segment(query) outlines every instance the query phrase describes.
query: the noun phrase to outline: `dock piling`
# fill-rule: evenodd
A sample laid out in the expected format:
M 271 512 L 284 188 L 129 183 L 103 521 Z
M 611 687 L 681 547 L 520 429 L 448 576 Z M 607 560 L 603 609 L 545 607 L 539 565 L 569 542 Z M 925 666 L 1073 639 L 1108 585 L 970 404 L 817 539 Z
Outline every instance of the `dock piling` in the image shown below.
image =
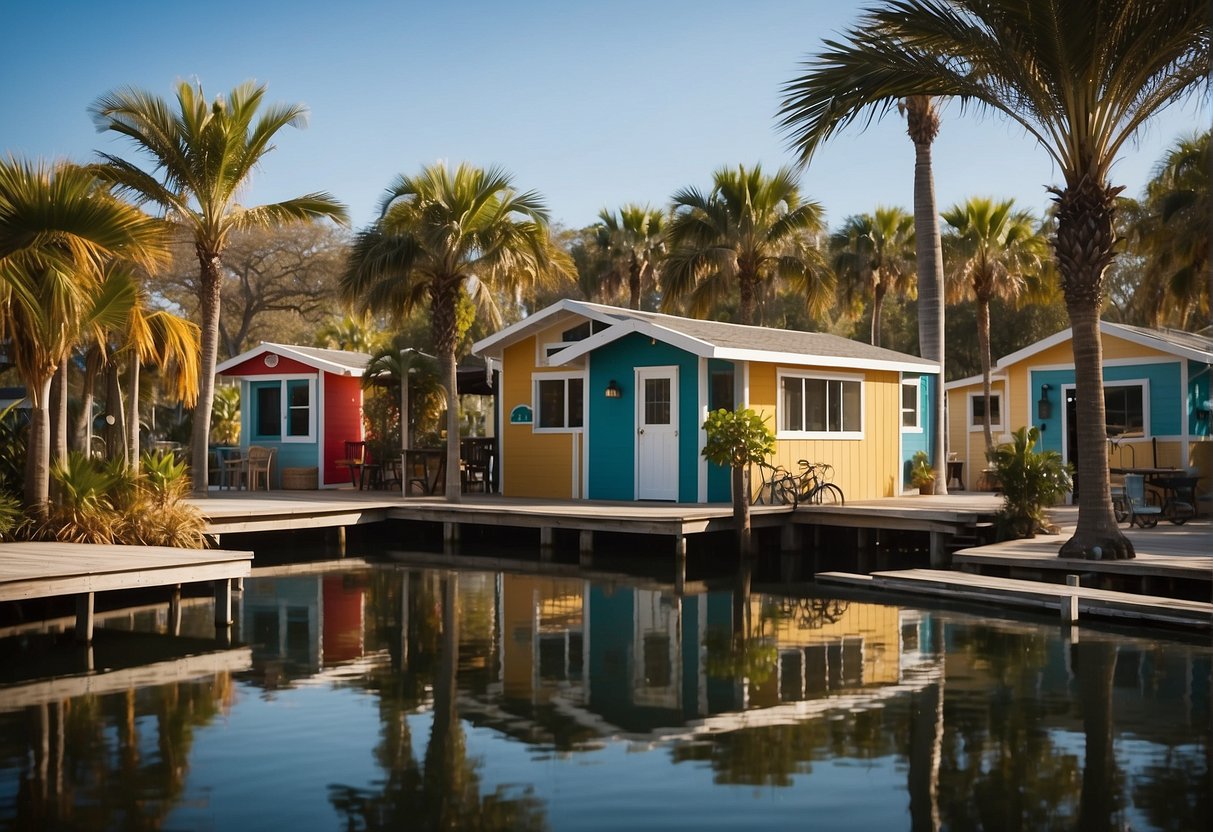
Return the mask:
M 75 638 L 77 642 L 88 644 L 92 643 L 94 626 L 94 592 L 85 592 L 76 596 L 76 615 Z
M 1066 623 L 1072 623 L 1077 622 L 1079 615 L 1079 599 L 1077 593 L 1067 595 L 1062 597 L 1060 607 L 1062 620 Z M 1080 586 L 1080 576 L 1076 574 L 1066 574 L 1066 586 L 1076 588 Z

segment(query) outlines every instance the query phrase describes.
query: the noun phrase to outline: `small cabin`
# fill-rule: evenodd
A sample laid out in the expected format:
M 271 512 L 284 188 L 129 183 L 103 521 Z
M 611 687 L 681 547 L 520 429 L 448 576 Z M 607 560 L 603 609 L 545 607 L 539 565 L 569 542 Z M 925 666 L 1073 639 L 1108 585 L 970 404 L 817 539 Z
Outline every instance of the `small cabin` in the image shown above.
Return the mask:
M 363 441 L 363 397 L 361 378 L 371 358 L 366 353 L 263 342 L 257 347 L 221 363 L 216 369 L 217 376 L 240 381 L 242 451 L 253 445 L 275 449 L 270 474 L 270 488 L 282 488 L 282 472 L 286 469 L 316 470 L 318 488 L 330 488 L 350 483 L 350 468 L 339 461 L 346 457 L 346 441 Z
M 1114 468 L 1158 467 L 1193 470 L 1202 477 L 1201 488 L 1208 491 L 1213 445 L 1210 429 L 1210 390 L 1213 338 L 1171 329 L 1154 329 L 1100 321 L 1106 425 L 1095 428 L 1106 433 L 1109 441 L 1109 465 Z M 1066 463 L 1077 464 L 1077 422 L 1075 404 L 1075 372 L 1071 329 L 1067 329 L 997 360 L 992 366 L 990 402 L 986 403 L 980 375 L 947 382 L 948 447 L 961 469 L 960 484 L 970 489 L 986 487 L 982 471 L 986 467 L 983 420 L 989 418 L 995 443 L 1009 442 L 1013 431 L 1031 424 L 1039 428 L 1041 448 L 1059 452 Z
M 566 499 L 661 500 L 684 503 L 727 502 L 730 498 L 730 472 L 707 462 L 701 452 L 707 439 L 702 427 L 710 410 L 748 406 L 767 419 L 778 440 L 772 463 L 797 472 L 800 458 L 830 464 L 848 500 L 900 495 L 908 484 L 908 461 L 916 450 L 926 450 L 932 398 L 938 394 L 939 366 L 935 362 L 832 335 L 691 319 L 565 299 L 475 344 L 472 350 L 500 367 L 497 429 L 501 493 L 510 496 Z

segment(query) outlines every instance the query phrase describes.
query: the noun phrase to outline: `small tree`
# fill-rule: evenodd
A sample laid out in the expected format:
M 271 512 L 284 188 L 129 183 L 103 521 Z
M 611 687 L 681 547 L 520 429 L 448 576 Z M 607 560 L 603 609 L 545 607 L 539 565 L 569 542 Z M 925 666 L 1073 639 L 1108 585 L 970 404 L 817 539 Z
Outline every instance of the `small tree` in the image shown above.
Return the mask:
M 996 472 L 1003 491 L 1003 505 L 998 514 L 1003 533 L 1016 537 L 1034 537 L 1037 531 L 1049 529 L 1043 509 L 1052 505 L 1066 492 L 1073 489 L 1072 471 L 1056 451 L 1038 451 L 1034 449 L 1040 435 L 1036 426 L 1024 426 L 1014 432 L 1012 442 L 999 445 L 987 456 Z
M 738 408 L 735 412 L 724 409 L 710 412 L 703 426 L 708 439 L 701 454 L 711 463 L 732 469 L 732 498 L 740 551 L 743 556 L 752 555 L 749 503 L 750 498 L 749 465 L 762 461 L 775 450 L 775 437 L 762 416 L 748 408 Z

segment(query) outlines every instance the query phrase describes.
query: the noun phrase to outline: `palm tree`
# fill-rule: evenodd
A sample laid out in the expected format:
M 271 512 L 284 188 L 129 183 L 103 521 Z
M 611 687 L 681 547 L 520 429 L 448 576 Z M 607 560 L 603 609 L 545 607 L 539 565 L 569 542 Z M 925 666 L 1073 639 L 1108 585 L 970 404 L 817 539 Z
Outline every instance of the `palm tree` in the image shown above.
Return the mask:
M 949 293 L 953 302 L 969 298 L 977 303 L 977 333 L 983 379 L 983 401 L 991 401 L 990 303 L 996 297 L 1015 302 L 1041 274 L 1047 254 L 1047 240 L 1038 232 L 1036 220 L 1029 211 L 1014 211 L 1014 201 L 974 197 L 945 211 L 943 217 L 951 229 L 944 237 L 945 251 L 950 254 Z M 983 425 L 987 454 L 995 448 L 988 418 Z
M 845 304 L 853 310 L 860 308 L 867 298 L 872 302 L 870 343 L 878 347 L 881 342 L 881 315 L 884 299 L 891 293 L 896 297 L 903 297 L 914 289 L 915 226 L 914 217 L 899 207 L 877 207 L 874 213 L 850 216 L 830 237 L 832 267 L 839 281 L 839 290 Z
M 0 160 L 0 337 L 9 339 L 9 358 L 28 390 L 32 408 L 24 499 L 34 518 L 45 519 L 49 490 L 50 424 L 48 405 L 52 378 L 83 335 L 117 320 L 132 298 L 128 288 L 102 279 L 103 270 L 109 258 L 123 258 L 150 268 L 167 255 L 162 225 L 130 205 L 114 199 L 88 169 L 65 163 L 49 165 L 8 158 Z
M 356 235 L 341 291 L 358 312 L 389 312 L 401 320 L 423 303 L 429 307 L 433 339 L 447 396 L 447 435 L 446 500 L 460 500 L 458 400 L 456 382 L 457 307 L 461 294 L 468 293 L 495 326 L 501 317 L 490 290 L 513 292 L 554 275 L 567 278 L 572 266 L 566 255 L 554 247 L 548 233 L 548 215 L 537 193 L 515 191 L 510 175 L 498 168 L 482 169 L 463 163 L 453 171 L 441 163 L 425 167 L 418 176 L 400 176 L 392 183 L 380 205 L 380 216 L 371 226 Z
M 127 137 L 152 162 L 151 172 L 112 154 L 100 153 L 105 164 L 97 167 L 101 174 L 138 199 L 156 204 L 191 240 L 200 266 L 201 368 L 191 441 L 195 496 L 206 496 L 210 415 L 215 385 L 214 371 L 218 346 L 223 252 L 233 232 L 323 217 L 345 223 L 346 209 L 327 193 L 315 193 L 276 203 L 247 208 L 237 201 L 250 182 L 253 171 L 272 148 L 275 135 L 286 126 L 301 127 L 306 123 L 306 109 L 301 105 L 268 105 L 262 109 L 266 86 L 247 82 L 209 103 L 200 87 L 182 81 L 176 87 L 176 109 L 160 97 L 136 88 L 119 89 L 98 99 L 90 108 L 99 130 L 110 130 Z
M 1073 333 L 1078 422 L 1087 427 L 1078 434 L 1079 517 L 1075 535 L 1060 548 L 1062 556 L 1094 558 L 1133 557 L 1133 546 L 1117 528 L 1111 502 L 1106 442 L 1099 315 L 1104 296 L 1104 273 L 1115 256 L 1115 212 L 1118 189 L 1108 179 L 1122 146 L 1156 113 L 1208 85 L 1209 64 L 1208 0 L 1104 0 L 1095 6 L 1085 0 L 891 0 L 867 12 L 842 43 L 830 41 L 819 72 L 832 78 L 833 93 L 806 98 L 796 120 L 803 135 L 827 133 L 854 120 L 863 110 L 844 107 L 834 98 L 862 86 L 887 102 L 913 95 L 955 96 L 971 106 L 1004 114 L 1034 137 L 1056 165 L 1064 183 L 1055 189 L 1057 224 L 1053 245 Z
M 932 146 L 941 126 L 934 98 L 926 94 L 891 97 L 877 84 L 872 84 L 860 68 L 846 62 L 838 63 L 838 44 L 826 41 L 832 51 L 817 57 L 807 74 L 785 85 L 780 126 L 790 131 L 802 165 L 807 165 L 821 142 L 865 112 L 880 117 L 894 104 L 907 119 L 907 132 L 915 148 L 914 201 L 918 303 L 919 354 L 940 364 L 940 389 L 933 398 L 930 444 L 936 494 L 947 494 L 945 462 L 945 402 L 942 390 L 945 356 L 944 334 L 943 263 L 932 168 Z M 824 104 L 828 115 L 819 116 Z
M 1157 167 L 1147 189 L 1142 215 L 1133 229 L 1133 235 L 1146 259 L 1146 267 L 1138 293 L 1147 299 L 1146 315 L 1153 325 L 1165 318 L 1186 329 L 1192 317 L 1203 315 L 1205 326 L 1213 326 L 1213 263 L 1209 258 L 1209 243 L 1213 230 L 1210 226 L 1213 208 L 1210 196 L 1210 171 L 1213 160 L 1209 130 L 1201 134 L 1178 139 Z
M 626 282 L 629 296 L 629 308 L 640 310 L 642 291 L 646 286 L 651 290 L 655 288 L 665 248 L 666 214 L 662 211 L 632 203 L 623 205 L 617 213 L 602 209 L 599 214 L 599 222 L 593 227 L 598 248 L 607 254 L 609 266 L 599 283 L 602 290 L 611 292 Z
M 713 189 L 706 193 L 692 186 L 673 195 L 673 214 L 668 235 L 669 252 L 663 272 L 665 287 L 661 305 L 667 309 L 687 297 L 692 315 L 704 317 L 728 294 L 737 291 L 739 324 L 754 324 L 757 297 L 762 285 L 784 279 L 803 292 L 807 307 L 813 315 L 826 311 L 833 298 L 833 278 L 824 267 L 814 242 L 824 228 L 820 204 L 802 198 L 796 173 L 783 166 L 772 176 L 765 176 L 760 165 L 719 168 L 713 175 Z

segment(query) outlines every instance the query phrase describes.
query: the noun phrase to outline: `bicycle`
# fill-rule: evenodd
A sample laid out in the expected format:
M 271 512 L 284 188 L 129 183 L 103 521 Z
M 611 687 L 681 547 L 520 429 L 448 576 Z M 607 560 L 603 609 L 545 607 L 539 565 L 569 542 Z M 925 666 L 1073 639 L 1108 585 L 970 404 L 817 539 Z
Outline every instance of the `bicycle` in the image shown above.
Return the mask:
M 833 466 L 827 463 L 812 463 L 802 458 L 797 462 L 802 472 L 799 477 L 792 478 L 795 483 L 794 506 L 802 503 L 820 505 L 845 505 L 845 497 L 841 488 L 830 481 L 833 474 Z

